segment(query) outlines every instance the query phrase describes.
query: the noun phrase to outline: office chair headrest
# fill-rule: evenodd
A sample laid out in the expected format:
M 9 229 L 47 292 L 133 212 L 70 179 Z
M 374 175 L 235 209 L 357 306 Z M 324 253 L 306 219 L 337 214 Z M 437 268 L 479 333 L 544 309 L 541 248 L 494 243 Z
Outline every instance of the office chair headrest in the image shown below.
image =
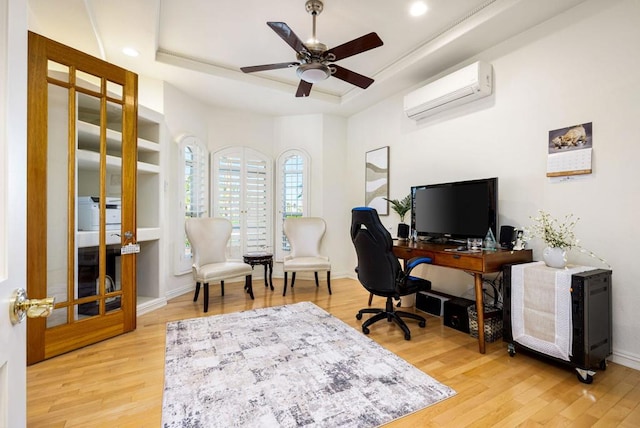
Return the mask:
M 351 232 L 352 242 L 355 238 L 359 229 L 366 228 L 372 237 L 383 242 L 385 246 L 391 248 L 393 245 L 393 241 L 389 232 L 380 220 L 379 216 L 376 209 L 369 207 L 356 207 L 352 209 L 352 219 Z

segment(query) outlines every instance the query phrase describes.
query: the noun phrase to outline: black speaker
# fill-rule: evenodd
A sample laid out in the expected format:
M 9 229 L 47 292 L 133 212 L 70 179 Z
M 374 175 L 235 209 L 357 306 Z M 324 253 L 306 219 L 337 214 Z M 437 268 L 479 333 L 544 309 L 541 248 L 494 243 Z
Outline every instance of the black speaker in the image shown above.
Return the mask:
M 445 293 L 430 292 L 420 291 L 416 295 L 415 309 L 437 316 L 443 316 L 444 310 L 444 302 L 448 301 L 452 297 L 444 294 Z
M 447 326 L 466 333 L 470 333 L 469 320 L 467 308 L 475 303 L 475 301 L 462 298 L 454 298 L 444 302 L 444 319 L 443 324 Z
M 503 225 L 500 229 L 499 241 L 501 248 L 510 250 L 513 249 L 515 239 L 514 234 L 514 226 Z
M 398 224 L 398 232 L 397 234 L 399 239 L 407 239 L 409 236 L 409 232 L 410 228 L 409 225 L 403 223 L 399 223 L 401 224 Z

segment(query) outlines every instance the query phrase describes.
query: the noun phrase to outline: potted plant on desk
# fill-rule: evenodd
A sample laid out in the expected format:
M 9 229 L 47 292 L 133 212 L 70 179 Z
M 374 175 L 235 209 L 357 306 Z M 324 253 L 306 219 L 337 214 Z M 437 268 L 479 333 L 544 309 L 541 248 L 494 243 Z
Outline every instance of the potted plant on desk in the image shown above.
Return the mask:
M 411 195 L 407 195 L 406 197 L 400 200 L 396 199 L 391 200 L 387 198 L 383 198 L 391 204 L 392 208 L 400 217 L 400 222 L 401 222 L 398 226 L 398 230 L 397 235 L 399 239 L 408 239 L 409 235 L 409 225 L 405 224 L 404 221 L 405 215 L 410 211 L 411 207 Z

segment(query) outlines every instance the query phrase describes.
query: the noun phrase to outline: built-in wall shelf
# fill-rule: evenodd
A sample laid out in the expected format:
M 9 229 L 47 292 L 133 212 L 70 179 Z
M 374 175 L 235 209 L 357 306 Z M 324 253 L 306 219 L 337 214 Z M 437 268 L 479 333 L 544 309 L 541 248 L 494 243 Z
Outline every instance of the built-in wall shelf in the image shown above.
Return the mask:
M 99 245 L 99 231 L 78 231 L 76 234 L 76 244 L 78 248 L 83 248 L 97 246 Z M 137 233 L 137 242 L 142 242 L 159 240 L 161 232 L 159 228 L 138 228 Z M 120 233 L 120 229 L 114 230 L 107 230 L 105 239 L 106 241 L 106 245 L 119 245 L 121 242 Z
M 161 290 L 160 272 L 161 238 L 160 218 L 161 206 L 161 155 L 163 136 L 163 116 L 159 113 L 138 105 L 138 114 L 136 216 L 137 228 L 134 239 L 140 246 L 140 252 L 136 254 L 137 271 L 136 280 L 137 300 L 138 312 L 142 313 L 166 304 L 166 299 Z M 93 97 L 80 94 L 78 98 L 78 119 L 76 123 L 77 143 L 76 151 L 77 173 L 77 196 L 100 196 L 100 146 L 101 142 L 100 113 L 100 106 Z M 122 193 L 122 143 L 121 122 L 122 110 L 117 106 L 109 104 L 106 113 L 107 117 L 105 133 L 106 151 L 106 198 L 119 198 Z M 76 231 L 76 246 L 79 250 L 99 246 L 99 231 L 80 231 Z M 107 227 L 105 238 L 106 244 L 117 253 L 122 241 L 120 227 L 112 225 Z M 115 264 L 120 264 L 117 256 Z

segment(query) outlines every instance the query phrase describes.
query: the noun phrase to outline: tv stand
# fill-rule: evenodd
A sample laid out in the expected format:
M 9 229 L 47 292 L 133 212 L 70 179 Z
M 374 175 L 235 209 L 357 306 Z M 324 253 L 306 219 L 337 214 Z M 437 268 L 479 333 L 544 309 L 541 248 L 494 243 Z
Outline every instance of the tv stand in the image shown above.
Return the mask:
M 532 250 L 525 250 L 513 251 L 509 250 L 479 251 L 474 252 L 462 251 L 456 251 L 456 247 L 449 244 L 401 241 L 397 241 L 393 248 L 394 255 L 405 262 L 410 259 L 418 256 L 431 258 L 433 265 L 451 268 L 471 272 L 474 276 L 475 299 L 478 316 L 478 326 L 484 326 L 484 311 L 479 308 L 484 308 L 482 287 L 483 283 L 483 274 L 500 272 L 504 264 L 528 262 L 532 261 Z M 478 333 L 479 352 L 485 354 L 485 339 L 484 328 L 480 327 Z

